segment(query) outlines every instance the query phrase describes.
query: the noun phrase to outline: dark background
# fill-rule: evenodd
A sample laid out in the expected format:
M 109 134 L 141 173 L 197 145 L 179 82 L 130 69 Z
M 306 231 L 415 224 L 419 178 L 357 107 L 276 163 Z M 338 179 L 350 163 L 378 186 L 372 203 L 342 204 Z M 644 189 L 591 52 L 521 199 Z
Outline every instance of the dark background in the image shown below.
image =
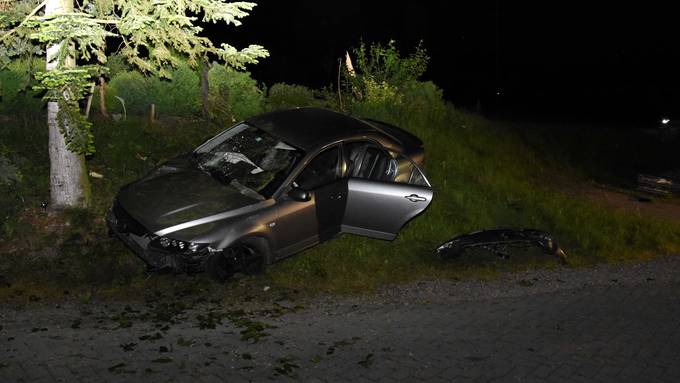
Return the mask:
M 345 51 L 357 46 L 362 39 L 366 42 L 386 42 L 393 38 L 403 53 L 410 53 L 422 38 L 431 59 L 426 77 L 444 89 L 446 98 L 459 107 L 480 111 L 493 117 L 521 120 L 608 122 L 629 126 L 657 126 L 661 117 L 680 118 L 680 77 L 677 72 L 680 67 L 678 18 L 668 5 L 640 2 L 634 4 L 567 1 L 525 2 L 482 1 L 468 2 L 421 1 L 417 2 L 387 2 L 362 0 L 322 1 L 303 0 L 295 1 L 262 0 L 240 27 L 209 28 L 210 36 L 241 47 L 252 42 L 263 45 L 271 52 L 271 57 L 250 68 L 255 78 L 269 86 L 276 82 L 296 83 L 314 87 L 331 85 L 336 82 L 338 61 Z

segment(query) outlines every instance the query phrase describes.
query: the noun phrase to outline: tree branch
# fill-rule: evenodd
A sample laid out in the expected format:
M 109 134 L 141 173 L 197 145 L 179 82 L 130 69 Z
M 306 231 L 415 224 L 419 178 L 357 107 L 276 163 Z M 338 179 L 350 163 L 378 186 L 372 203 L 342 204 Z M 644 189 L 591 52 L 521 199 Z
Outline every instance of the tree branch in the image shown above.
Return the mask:
M 13 34 L 20 28 L 31 18 L 42 8 L 44 7 L 49 0 L 44 0 L 35 8 L 31 11 L 21 23 L 11 30 L 0 37 L 0 42 L 4 40 L 8 37 Z

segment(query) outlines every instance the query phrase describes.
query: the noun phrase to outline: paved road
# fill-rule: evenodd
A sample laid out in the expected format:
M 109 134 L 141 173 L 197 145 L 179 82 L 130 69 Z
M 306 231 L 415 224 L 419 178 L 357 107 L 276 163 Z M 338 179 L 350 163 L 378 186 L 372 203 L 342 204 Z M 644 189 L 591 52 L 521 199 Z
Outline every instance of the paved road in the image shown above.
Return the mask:
M 209 304 L 187 309 L 169 302 L 150 304 L 100 304 L 30 307 L 19 310 L 3 308 L 0 315 L 0 382 L 120 382 L 192 381 L 205 382 L 273 381 L 330 381 L 527 382 L 680 382 L 680 257 L 675 256 L 637 265 L 600 267 L 584 270 L 535 271 L 506 275 L 495 281 L 434 281 L 387 289 L 370 297 L 353 298 L 321 297 L 304 303 L 305 308 L 293 307 L 297 302 L 282 301 L 274 305 L 245 312 Z

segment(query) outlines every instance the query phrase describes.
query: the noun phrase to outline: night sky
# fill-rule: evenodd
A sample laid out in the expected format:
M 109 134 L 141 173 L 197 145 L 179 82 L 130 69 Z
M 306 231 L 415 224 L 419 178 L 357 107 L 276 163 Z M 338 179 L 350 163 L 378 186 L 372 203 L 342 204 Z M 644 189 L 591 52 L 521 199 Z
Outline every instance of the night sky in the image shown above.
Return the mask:
M 426 77 L 444 89 L 446 98 L 458 106 L 475 110 L 479 104 L 483 113 L 500 118 L 606 122 L 655 125 L 662 116 L 680 118 L 680 65 L 678 19 L 668 5 L 652 5 L 648 2 L 626 5 L 621 2 L 595 5 L 591 2 L 512 2 L 492 1 L 458 2 L 423 1 L 406 3 L 352 0 L 336 1 L 291 1 L 261 0 L 242 26 L 209 30 L 212 36 L 237 45 L 257 42 L 270 50 L 271 57 L 250 68 L 254 77 L 269 86 L 276 82 L 296 83 L 316 87 L 336 82 L 338 57 L 362 39 L 366 42 L 386 42 L 393 38 L 404 53 L 410 52 L 422 40 L 432 59 Z

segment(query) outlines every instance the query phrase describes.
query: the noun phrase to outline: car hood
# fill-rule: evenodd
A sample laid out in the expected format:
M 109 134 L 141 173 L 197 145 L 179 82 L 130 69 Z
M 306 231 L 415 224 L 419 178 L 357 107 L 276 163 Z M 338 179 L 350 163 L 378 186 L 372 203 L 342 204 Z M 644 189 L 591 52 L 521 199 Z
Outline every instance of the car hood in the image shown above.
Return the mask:
M 131 216 L 151 232 L 156 232 L 172 226 L 250 205 L 259 202 L 240 193 L 235 188 L 221 183 L 209 175 L 204 173 L 195 167 L 188 158 L 178 158 L 170 161 L 157 169 L 142 180 L 132 183 L 121 189 L 117 197 L 119 205 Z

